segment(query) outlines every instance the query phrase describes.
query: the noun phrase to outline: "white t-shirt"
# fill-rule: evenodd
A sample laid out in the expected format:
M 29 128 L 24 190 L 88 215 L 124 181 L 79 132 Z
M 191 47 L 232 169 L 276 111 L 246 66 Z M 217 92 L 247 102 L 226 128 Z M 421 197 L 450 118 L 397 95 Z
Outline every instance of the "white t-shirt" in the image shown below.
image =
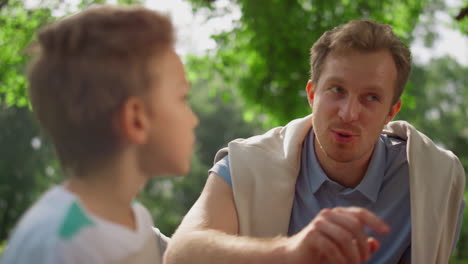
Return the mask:
M 168 239 L 157 230 L 153 228 L 152 218 L 148 211 L 140 203 L 134 203 L 132 207 L 135 217 L 137 227 L 135 231 L 95 216 L 88 212 L 81 204 L 78 197 L 61 186 L 56 186 L 45 193 L 26 213 L 21 219 L 14 231 L 5 250 L 1 264 L 32 263 L 42 264 L 67 263 L 116 263 L 162 263 L 162 255 L 167 243 Z

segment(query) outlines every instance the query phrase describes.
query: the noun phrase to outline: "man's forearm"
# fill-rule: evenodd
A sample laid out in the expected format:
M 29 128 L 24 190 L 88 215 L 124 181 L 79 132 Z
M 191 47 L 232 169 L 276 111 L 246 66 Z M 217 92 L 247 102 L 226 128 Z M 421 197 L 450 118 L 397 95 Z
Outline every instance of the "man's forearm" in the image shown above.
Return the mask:
M 237 264 L 240 263 L 286 263 L 285 257 L 287 248 L 285 242 L 287 238 L 262 239 L 243 237 L 231 235 L 215 230 L 204 230 L 200 231 L 193 231 L 182 234 L 179 236 L 175 235 L 168 248 L 164 257 L 164 264 L 175 264 L 190 263 L 194 264 L 201 263 L 224 263 L 228 264 L 233 263 Z

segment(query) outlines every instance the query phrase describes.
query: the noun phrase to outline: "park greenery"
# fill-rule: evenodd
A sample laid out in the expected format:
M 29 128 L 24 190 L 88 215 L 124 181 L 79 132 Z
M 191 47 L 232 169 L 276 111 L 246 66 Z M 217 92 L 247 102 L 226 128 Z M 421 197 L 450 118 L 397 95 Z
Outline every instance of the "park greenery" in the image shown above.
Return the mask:
M 447 7 L 443 0 L 383 0 L 379 1 L 357 0 L 231 0 L 232 4 L 240 7 L 242 14 L 233 29 L 213 36 L 217 44 L 217 49 L 205 55 L 189 55 L 184 59 L 189 78 L 193 85 L 190 103 L 201 120 L 197 132 L 197 146 L 192 161 L 192 171 L 185 177 L 154 179 L 146 187 L 138 199 L 151 210 L 156 224 L 165 234 L 171 235 L 187 211 L 201 192 L 216 150 L 234 138 L 245 137 L 261 132 L 274 125 L 281 125 L 290 120 L 310 113 L 304 89 L 310 74 L 308 58 L 310 47 L 324 31 L 353 19 L 368 18 L 393 25 L 395 32 L 409 45 L 415 40 L 415 27 L 423 30 L 420 35 L 429 48 L 437 39 L 437 32 L 433 31 L 436 20 L 431 19 L 437 11 L 445 12 L 454 18 L 449 26 L 468 37 L 468 16 L 460 19 L 455 19 L 462 9 L 468 7 L 468 0 L 463 0 L 458 7 Z M 40 194 L 52 185 L 62 182 L 63 178 L 52 147 L 30 112 L 25 74 L 29 58 L 27 48 L 34 39 L 36 30 L 45 24 L 57 19 L 57 10 L 61 10 L 61 15 L 85 8 L 94 3 L 106 3 L 104 0 L 82 0 L 76 7 L 63 0 L 42 0 L 35 6 L 25 6 L 23 0 L 0 0 L 0 210 L 0 253 L 17 220 Z M 413 71 L 403 97 L 403 108 L 396 118 L 407 120 L 442 146 L 453 151 L 468 171 L 468 67 L 460 64 L 458 58 L 446 56 L 432 59 L 426 64 L 413 64 Z M 468 263 L 468 212 L 466 211 L 458 245 L 452 263 Z M 186 0 L 193 5 L 193 12 L 204 12 L 210 15 L 206 19 L 227 14 L 230 8 L 216 9 L 216 0 Z M 118 4 L 142 3 L 142 1 L 122 0 Z

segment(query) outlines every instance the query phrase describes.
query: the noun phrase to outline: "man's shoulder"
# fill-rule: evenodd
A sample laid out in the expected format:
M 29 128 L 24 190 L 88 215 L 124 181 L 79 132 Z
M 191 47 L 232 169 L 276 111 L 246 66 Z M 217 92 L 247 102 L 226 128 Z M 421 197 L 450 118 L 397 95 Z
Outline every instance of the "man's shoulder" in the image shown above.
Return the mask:
M 292 142 L 302 142 L 307 134 L 310 130 L 312 126 L 311 115 L 305 117 L 293 120 L 284 126 L 275 127 L 262 134 L 243 139 L 237 139 L 230 142 L 229 145 L 240 145 L 248 147 L 256 147 L 263 148 L 267 150 L 272 149 L 276 151 L 285 147 L 285 142 L 289 143 Z
M 247 147 L 258 147 L 267 146 L 274 142 L 277 142 L 282 139 L 281 135 L 281 131 L 285 128 L 283 127 L 275 127 L 262 134 L 256 135 L 246 138 L 240 138 L 232 140 L 228 145 L 241 145 Z
M 401 156 L 401 152 L 405 152 L 406 153 L 407 140 L 401 138 L 393 135 L 388 135 L 382 134 L 380 138 L 383 143 L 385 146 L 387 152 L 389 152 L 393 153 L 398 152 Z
M 385 174 L 388 178 L 392 175 L 398 175 L 402 177 L 408 174 L 409 171 L 407 155 L 407 141 L 400 138 L 386 135 L 381 135 L 380 140 L 381 143 L 384 147 L 384 161 L 383 165 L 385 166 Z
M 450 171 L 449 175 L 451 175 L 452 179 L 464 187 L 464 169 L 458 157 L 451 151 L 436 143 L 426 135 L 407 122 L 405 121 L 394 121 L 386 125 L 382 133 L 390 137 L 395 137 L 407 141 L 407 150 L 406 155 L 413 168 L 417 167 L 418 171 L 433 172 L 438 171 L 443 172 Z M 426 173 L 421 173 L 425 175 Z

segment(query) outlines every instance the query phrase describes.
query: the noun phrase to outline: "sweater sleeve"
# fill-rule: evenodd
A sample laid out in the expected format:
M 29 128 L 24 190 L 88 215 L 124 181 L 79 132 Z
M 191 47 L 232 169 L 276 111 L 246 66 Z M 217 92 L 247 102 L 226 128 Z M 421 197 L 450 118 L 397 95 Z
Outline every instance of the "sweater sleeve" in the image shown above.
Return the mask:
M 460 236 L 461 228 L 463 221 L 463 216 L 465 205 L 466 205 L 466 201 L 464 200 L 462 200 L 458 217 L 457 227 L 455 235 L 455 240 L 452 247 L 452 255 L 454 251 L 458 242 Z

